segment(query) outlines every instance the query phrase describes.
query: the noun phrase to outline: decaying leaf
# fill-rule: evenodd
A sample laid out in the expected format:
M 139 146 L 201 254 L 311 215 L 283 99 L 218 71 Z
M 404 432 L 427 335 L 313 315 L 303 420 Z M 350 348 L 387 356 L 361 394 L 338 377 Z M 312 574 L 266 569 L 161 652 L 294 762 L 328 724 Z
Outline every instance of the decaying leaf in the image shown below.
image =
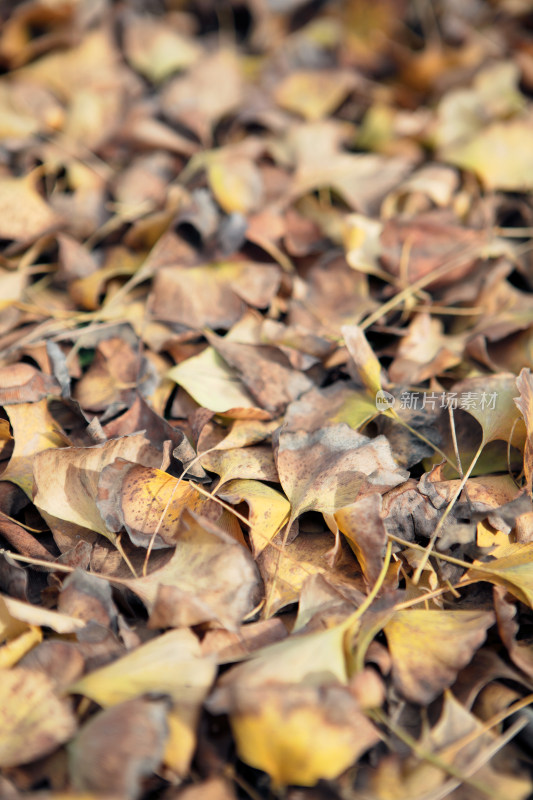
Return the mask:
M 276 459 L 281 484 L 291 504 L 292 519 L 310 509 L 331 514 L 354 501 L 362 488 L 368 486 L 383 491 L 399 484 L 407 477 L 406 473 L 398 468 L 392 457 L 388 443 L 383 436 L 372 440 L 352 430 L 345 424 L 339 424 L 309 433 L 302 431 L 286 431 L 282 429 L 279 435 Z
M 488 611 L 440 610 L 411 610 L 397 611 L 384 628 L 392 659 L 393 678 L 398 689 L 405 698 L 416 703 L 427 704 L 452 684 L 459 670 L 468 664 L 474 653 L 484 642 L 487 630 L 494 622 L 494 614 Z
M 114 707 L 149 693 L 167 694 L 172 700 L 172 706 L 166 716 L 169 731 L 164 758 L 167 764 L 182 774 L 186 773 L 195 747 L 196 727 L 200 705 L 208 692 L 215 673 L 215 663 L 209 658 L 202 658 L 198 640 L 188 629 L 180 629 L 161 635 L 111 664 L 82 678 L 70 687 L 71 692 L 88 696 L 105 708 Z M 81 745 L 78 758 L 83 758 Z M 120 773 L 115 778 L 120 780 Z
M 152 447 L 143 434 L 135 434 L 108 441 L 92 447 L 66 448 L 59 450 L 45 450 L 33 458 L 34 502 L 39 509 L 50 521 L 55 520 L 65 521 L 97 532 L 111 539 L 114 539 L 113 531 L 107 527 L 97 507 L 98 483 L 102 470 L 117 458 L 138 459 L 149 466 L 159 463 L 161 457 Z
M 178 534 L 178 527 L 181 516 L 186 510 L 198 512 L 211 519 L 236 538 L 240 538 L 238 524 L 222 508 L 199 492 L 189 482 L 183 482 L 160 470 L 118 458 L 103 469 L 98 479 L 96 505 L 109 531 L 117 532 L 125 528 L 132 542 L 138 546 L 157 549 L 172 546 Z
M 166 722 L 166 704 L 164 700 L 148 700 L 140 698 L 129 700 L 99 712 L 82 728 L 69 746 L 69 765 L 74 787 L 79 791 L 106 792 L 133 800 L 140 795 L 142 778 L 151 774 L 161 762 L 168 730 Z
M 382 504 L 382 498 L 378 493 L 365 496 L 356 501 L 352 504 L 336 511 L 334 516 L 341 532 L 345 535 L 354 551 L 361 566 L 366 581 L 369 586 L 373 586 L 376 581 L 381 570 L 383 553 L 387 539 L 386 530 L 381 514 Z
M 33 472 L 38 455 L 43 452 L 68 446 L 70 442 L 49 410 L 47 400 L 43 399 L 33 403 L 23 403 L 9 406 L 7 410 L 15 441 L 15 447 L 8 465 L 1 476 L 3 480 L 9 480 L 16 484 L 30 496 L 33 488 Z
M 105 0 L 27 0 L 0 5 L 0 797 L 15 800 L 229 800 L 286 795 L 287 800 L 370 797 L 376 800 L 526 800 L 530 795 L 533 574 L 533 253 L 533 208 L 531 3 L 519 0 L 445 2 L 264 0 L 113 2 Z
M 2 767 L 10 767 L 30 762 L 46 755 L 71 738 L 76 729 L 76 719 L 71 709 L 70 702 L 57 696 L 53 682 L 42 673 L 21 668 L 14 668 L 10 670 L 1 669 L 0 694 L 0 763 Z
M 191 511 L 185 510 L 181 516 L 175 536 L 176 549 L 170 560 L 162 567 L 145 577 L 129 580 L 127 585 L 147 604 L 150 615 L 150 623 L 154 628 L 161 627 L 196 625 L 203 622 L 214 621 L 233 630 L 255 606 L 258 583 L 257 571 L 248 551 L 216 525 Z

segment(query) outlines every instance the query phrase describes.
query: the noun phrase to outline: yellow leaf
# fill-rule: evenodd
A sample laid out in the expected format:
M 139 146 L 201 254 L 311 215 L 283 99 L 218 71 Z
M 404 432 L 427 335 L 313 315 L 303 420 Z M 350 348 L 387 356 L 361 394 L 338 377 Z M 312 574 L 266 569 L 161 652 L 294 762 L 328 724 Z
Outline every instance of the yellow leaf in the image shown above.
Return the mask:
M 16 484 L 31 498 L 33 486 L 33 468 L 38 455 L 43 451 L 56 452 L 51 448 L 64 448 L 70 443 L 56 421 L 49 412 L 46 398 L 36 402 L 5 406 L 13 431 L 13 437 L 15 441 L 15 447 L 8 466 L 1 476 L 2 480 L 8 480 Z
M 230 412 L 234 409 L 245 408 L 255 408 L 255 403 L 244 387 L 235 370 L 231 369 L 212 347 L 208 347 L 199 355 L 187 359 L 171 369 L 167 376 L 183 387 L 199 405 L 218 413 Z M 264 419 L 269 416 L 266 412 L 262 412 Z
M 35 646 L 41 642 L 43 637 L 41 629 L 35 626 L 30 626 L 30 628 L 22 633 L 16 638 L 10 641 L 6 644 L 0 647 L 0 669 L 12 667 L 15 664 L 28 652 Z
M 348 593 L 353 590 L 363 590 L 364 586 L 358 566 L 348 548 L 343 549 L 336 557 L 334 567 L 330 566 L 331 554 L 334 544 L 334 538 L 329 532 L 315 534 L 300 534 L 293 541 L 283 544 L 283 537 L 280 533 L 273 542 L 275 546 L 264 548 L 258 557 L 257 561 L 265 586 L 266 601 L 264 615 L 270 616 L 278 612 L 281 608 L 298 601 L 307 580 L 314 575 L 324 575 L 331 587 L 344 586 Z
M 14 668 L 9 670 L 0 670 L 0 767 L 9 767 L 31 762 L 48 754 L 70 738 L 76 729 L 76 719 L 72 712 L 68 701 L 56 697 L 54 683 L 43 673 L 20 668 Z
M 250 529 L 249 533 L 253 554 L 256 558 L 272 540 L 288 520 L 290 509 L 290 504 L 284 496 L 270 487 L 259 481 L 251 480 L 232 480 L 227 483 L 219 494 L 222 499 L 234 505 L 245 501 L 249 508 L 249 521 Z
M 516 377 L 508 372 L 502 374 L 476 377 L 467 379 L 453 386 L 453 391 L 461 401 L 459 405 L 479 422 L 483 430 L 483 441 L 485 445 L 489 442 L 496 440 L 510 441 L 516 447 L 520 447 L 525 437 L 525 429 L 517 409 L 513 395 L 516 394 Z M 465 403 L 464 398 L 469 396 L 473 402 Z
M 257 210 L 260 206 L 263 196 L 263 185 L 260 171 L 252 160 L 246 157 L 228 154 L 221 154 L 221 156 L 208 159 L 207 172 L 209 183 L 217 201 L 224 211 L 229 214 L 237 212 L 244 214 Z
M 457 166 L 474 171 L 479 177 L 487 189 L 526 192 L 533 188 L 533 151 L 531 147 L 531 121 L 518 119 L 510 122 L 496 123 L 484 128 L 466 143 L 452 146 L 443 151 L 442 159 Z
M 498 558 L 488 562 L 475 561 L 467 574 L 466 578 L 475 578 L 488 581 L 504 587 L 525 604 L 533 608 L 533 542 L 521 544 L 509 544 L 498 548 Z
M 321 119 L 337 108 L 343 101 L 354 84 L 354 74 L 348 71 L 334 70 L 330 71 L 322 70 L 292 71 L 276 88 L 274 96 L 278 104 L 285 109 L 299 114 L 308 120 L 313 121 Z
M 479 648 L 486 638 L 486 631 L 495 621 L 494 613 L 487 611 L 447 610 L 428 610 L 411 609 L 396 612 L 384 628 L 393 664 L 393 679 L 397 688 L 405 698 L 415 703 L 428 704 L 453 683 L 459 670 L 469 663 L 475 651 Z
M 254 767 L 266 771 L 271 777 L 274 788 L 288 785 L 313 786 L 321 779 L 334 779 L 358 759 L 360 755 L 379 741 L 379 734 L 370 721 L 365 717 L 348 691 L 339 687 L 330 687 L 324 694 L 311 687 L 302 687 L 287 694 L 286 687 L 280 685 L 266 688 L 255 694 L 252 708 L 242 711 L 238 709 L 229 717 L 240 758 Z
M 47 231 L 58 226 L 60 219 L 48 205 L 35 188 L 35 177 L 33 173 L 22 177 L 0 177 L 0 238 L 12 240 L 20 240 L 33 239 Z
M 152 640 L 107 666 L 92 672 L 69 687 L 71 693 L 86 695 L 102 706 L 109 707 L 151 692 L 169 695 L 173 702 L 168 718 L 170 732 L 166 747 L 165 762 L 182 775 L 186 774 L 196 743 L 196 727 L 202 703 L 210 688 L 216 672 L 215 661 L 209 658 L 202 658 L 200 644 L 192 632 L 187 629 L 171 631 Z
M 152 81 L 158 83 L 166 78 L 174 72 L 185 69 L 195 63 L 203 52 L 195 41 L 187 38 L 171 27 L 162 19 L 146 15 L 140 16 L 131 15 L 125 20 L 124 37 L 124 44 L 126 55 L 134 69 L 146 76 Z

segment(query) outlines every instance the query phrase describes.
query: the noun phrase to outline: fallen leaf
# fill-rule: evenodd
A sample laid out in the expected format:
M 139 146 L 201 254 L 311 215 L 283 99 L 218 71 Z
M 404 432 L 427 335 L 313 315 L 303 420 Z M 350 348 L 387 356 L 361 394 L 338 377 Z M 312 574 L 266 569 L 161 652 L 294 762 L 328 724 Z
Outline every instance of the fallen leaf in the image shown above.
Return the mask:
M 232 668 L 222 676 L 207 703 L 208 709 L 214 713 L 224 713 L 235 704 L 235 695 L 247 697 L 251 692 L 273 684 L 280 683 L 286 686 L 303 684 L 318 687 L 334 683 L 347 684 L 348 674 L 344 652 L 345 627 L 341 625 L 329 629 L 306 633 L 294 634 L 280 642 L 272 644 L 252 656 L 249 660 Z
M 231 341 L 213 334 L 207 334 L 208 340 L 225 362 L 238 373 L 242 382 L 259 407 L 264 408 L 274 417 L 282 413 L 288 403 L 296 399 L 303 393 L 312 388 L 313 383 L 305 374 L 292 368 L 286 356 L 277 348 L 266 345 L 259 346 Z
M 252 410 L 257 408 L 253 399 L 240 380 L 236 371 L 229 367 L 212 347 L 208 347 L 199 355 L 187 359 L 171 369 L 167 376 L 180 385 L 195 399 L 198 404 L 215 412 L 232 415 L 236 410 L 248 409 Z M 259 419 L 270 418 L 268 412 L 257 409 Z
M 201 455 L 200 462 L 204 468 L 219 475 L 220 479 L 217 489 L 230 480 L 239 478 L 243 479 L 262 480 L 273 482 L 279 481 L 271 447 L 263 446 L 248 447 L 217 450 Z
M 2 239 L 20 240 L 25 241 L 37 238 L 38 236 L 59 226 L 61 219 L 45 201 L 37 191 L 35 172 L 21 177 L 12 177 L 0 176 L 0 235 Z
M 338 107 L 354 87 L 356 82 L 354 74 L 348 71 L 304 70 L 293 72 L 278 84 L 274 93 L 275 100 L 282 108 L 298 114 L 310 121 L 322 119 Z
M 129 701 L 151 692 L 168 695 L 172 700 L 172 707 L 167 716 L 169 732 L 164 759 L 168 765 L 182 775 L 187 773 L 196 743 L 196 729 L 201 705 L 213 681 L 216 667 L 211 658 L 202 658 L 199 642 L 190 630 L 182 629 L 168 632 L 159 636 L 112 663 L 83 677 L 69 688 L 70 693 L 84 694 L 106 708 Z
M 336 522 L 352 548 L 361 566 L 367 585 L 372 588 L 378 577 L 382 567 L 384 550 L 387 540 L 387 533 L 382 516 L 382 497 L 376 493 L 364 496 L 348 506 L 338 509 L 334 515 Z
M 469 663 L 474 653 L 484 642 L 487 630 L 495 621 L 494 614 L 488 611 L 444 610 L 424 610 L 410 609 L 403 611 L 397 611 L 385 625 L 384 629 L 392 659 L 392 669 L 393 679 L 399 692 L 409 701 L 426 705 L 436 698 L 442 691 L 452 685 L 460 669 Z M 455 643 L 452 649 L 448 644 L 451 640 Z
M 532 559 L 533 543 L 517 544 L 506 545 L 498 549 L 498 557 L 486 563 L 476 560 L 466 575 L 479 580 L 485 580 L 505 588 L 512 594 L 528 606 L 533 607 L 533 563 Z
M 6 406 L 6 411 L 12 428 L 15 445 L 11 458 L 6 468 L 1 475 L 1 480 L 8 480 L 16 484 L 30 497 L 32 496 L 33 482 L 33 473 L 38 455 L 42 452 L 52 453 L 59 448 L 63 449 L 70 444 L 68 439 L 50 412 L 47 399 L 43 399 L 36 402 Z
M 533 676 L 533 651 L 529 641 L 518 640 L 519 624 L 517 617 L 518 610 L 516 604 L 510 601 L 504 587 L 496 586 L 494 590 L 494 607 L 499 633 L 513 663 L 532 680 Z
M 275 618 L 242 625 L 237 633 L 222 629 L 215 629 L 208 631 L 202 641 L 202 655 L 215 657 L 218 664 L 237 662 L 247 657 L 253 653 L 271 644 L 286 638 L 288 634 L 287 630 L 281 619 Z
M 126 55 L 133 67 L 144 75 L 150 80 L 157 83 L 163 80 L 173 73 L 190 67 L 200 58 L 201 49 L 194 41 L 168 26 L 164 21 L 152 17 L 128 15 L 124 30 L 124 43 Z
M 517 412 L 517 406 L 512 395 L 516 393 L 516 380 L 514 375 L 503 373 L 498 375 L 471 378 L 454 385 L 453 389 L 460 402 L 459 406 L 476 419 L 482 427 L 484 445 L 492 441 L 500 439 L 518 446 L 524 441 L 525 435 L 524 425 Z
M 161 100 L 164 112 L 172 121 L 191 128 L 203 139 L 210 135 L 212 126 L 224 115 L 234 110 L 241 102 L 243 95 L 243 86 L 241 66 L 235 53 L 228 49 L 222 49 L 209 55 L 205 55 L 192 66 L 186 76 L 175 78 L 165 86 Z
M 53 376 L 45 374 L 25 362 L 4 367 L 0 367 L 0 402 L 2 406 L 14 404 L 38 402 L 44 399 L 49 395 L 60 395 L 60 386 Z
M 519 392 L 519 397 L 513 399 L 524 420 L 526 425 L 527 436 L 525 444 L 524 455 L 524 472 L 526 479 L 527 488 L 531 493 L 533 482 L 533 385 L 531 372 L 529 369 L 523 368 L 515 382 Z
M 0 763 L 2 767 L 11 767 L 31 762 L 49 754 L 71 738 L 76 729 L 76 719 L 71 709 L 70 701 L 57 697 L 53 682 L 43 674 L 21 668 L 15 668 L 8 670 L 0 669 Z
M 164 627 L 194 625 L 213 620 L 233 631 L 252 610 L 257 603 L 258 581 L 257 570 L 248 550 L 207 519 L 185 509 L 181 515 L 178 528 L 174 538 L 176 548 L 171 558 L 164 566 L 145 577 L 129 580 L 126 585 L 147 604 L 151 627 Z
M 189 482 L 180 480 L 159 469 L 117 458 L 102 469 L 98 479 L 95 503 L 107 530 L 117 534 L 124 527 L 132 542 L 137 546 L 147 548 L 151 545 L 155 549 L 170 547 L 177 541 L 180 517 L 187 510 L 198 512 L 218 523 L 230 533 L 236 532 L 226 512 L 212 500 L 201 494 Z
M 123 437 L 90 447 L 70 447 L 59 450 L 49 449 L 35 455 L 33 459 L 34 501 L 36 506 L 53 526 L 53 520 L 68 522 L 99 533 L 113 541 L 116 535 L 106 525 L 97 507 L 98 483 L 102 470 L 118 458 L 124 458 L 152 465 L 160 462 L 160 456 L 142 433 Z
M 331 514 L 354 501 L 363 485 L 369 485 L 383 491 L 399 484 L 407 478 L 407 474 L 398 468 L 392 457 L 388 443 L 384 437 L 371 439 L 350 429 L 345 423 L 311 432 L 281 430 L 278 440 L 276 459 L 281 484 L 291 504 L 291 520 L 306 511 L 313 510 Z
M 291 604 L 299 601 L 301 593 L 310 577 L 316 575 L 323 575 L 332 586 L 345 590 L 348 597 L 358 590 L 363 590 L 364 585 L 355 561 L 348 548 L 340 550 L 334 559 L 332 555 L 334 541 L 330 533 L 301 533 L 293 541 L 285 542 L 283 534 L 278 534 L 267 547 L 263 549 L 257 558 L 257 562 L 265 587 L 266 601 L 264 614 L 269 617 Z
M 350 363 L 351 373 L 353 378 L 360 381 L 369 391 L 371 396 L 375 396 L 378 392 L 382 390 L 381 366 L 379 361 L 366 339 L 364 332 L 359 326 L 345 326 L 341 329 L 350 357 Z
M 484 128 L 468 142 L 452 145 L 441 153 L 442 159 L 463 169 L 469 169 L 476 173 L 488 190 L 529 191 L 533 185 L 533 159 L 528 143 L 530 122 L 525 119 L 494 123 Z
M 236 260 L 191 267 L 164 266 L 156 272 L 152 298 L 152 311 L 156 319 L 177 323 L 195 330 L 212 329 L 228 329 L 244 315 L 247 306 L 266 307 L 270 305 L 280 283 L 280 271 L 276 266 Z
M 142 790 L 142 779 L 153 773 L 162 761 L 168 730 L 166 722 L 166 704 L 164 700 L 151 700 L 140 698 L 129 700 L 99 712 L 83 726 L 68 747 L 69 769 L 75 790 L 98 793 L 105 792 L 131 800 L 139 797 Z
M 355 388 L 353 383 L 346 383 L 334 384 L 322 389 L 314 388 L 304 394 L 297 400 L 288 405 L 285 414 L 285 424 L 287 429 L 292 430 L 303 429 L 309 431 L 317 430 L 328 425 L 343 423 L 356 430 L 376 415 L 377 411 L 375 401 L 367 391 Z
M 274 684 L 256 691 L 248 702 L 240 701 L 229 715 L 240 758 L 255 768 L 267 771 L 275 788 L 295 784 L 301 786 L 315 786 L 320 779 L 333 779 L 342 773 L 366 751 L 379 742 L 380 736 L 374 725 L 360 710 L 352 695 L 344 687 L 330 687 L 323 690 L 302 686 L 288 696 L 286 686 Z
M 282 494 L 258 480 L 241 479 L 228 481 L 218 495 L 221 499 L 234 505 L 244 502 L 248 504 L 249 512 L 248 520 L 250 541 L 254 558 L 257 558 L 264 549 L 274 538 L 289 518 L 290 504 Z

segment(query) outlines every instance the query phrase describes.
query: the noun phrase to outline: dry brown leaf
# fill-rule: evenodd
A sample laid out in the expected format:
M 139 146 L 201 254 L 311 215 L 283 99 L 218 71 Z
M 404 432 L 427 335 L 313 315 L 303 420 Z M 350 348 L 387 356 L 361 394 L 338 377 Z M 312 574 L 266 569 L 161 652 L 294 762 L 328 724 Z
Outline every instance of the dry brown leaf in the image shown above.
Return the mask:
M 76 729 L 76 718 L 71 709 L 70 702 L 57 696 L 53 682 L 42 673 L 19 668 L 9 670 L 1 669 L 0 692 L 0 763 L 2 767 L 10 767 L 30 762 L 46 755 L 71 738 Z
M 280 282 L 280 272 L 276 266 L 243 261 L 229 261 L 202 266 L 186 267 L 171 266 L 159 269 L 155 275 L 151 307 L 154 316 L 158 319 L 175 323 L 201 331 L 206 327 L 214 329 L 228 329 L 243 316 L 247 306 L 267 307 L 276 293 Z
M 151 466 L 160 463 L 161 457 L 142 433 L 119 438 L 91 447 L 63 448 L 59 450 L 46 450 L 33 457 L 34 503 L 52 526 L 61 522 L 66 522 L 95 531 L 114 541 L 115 533 L 106 526 L 97 506 L 98 492 L 98 483 L 102 470 L 118 458 L 125 458 Z
M 280 618 L 267 619 L 241 626 L 237 632 L 233 632 L 223 629 L 215 629 L 208 631 L 202 641 L 202 653 L 206 656 L 214 656 L 219 664 L 236 662 L 244 659 L 254 652 L 287 637 L 288 633 L 286 628 Z
M 40 401 L 50 395 L 60 395 L 60 386 L 52 376 L 43 373 L 26 363 L 18 363 L 5 367 L 0 367 L 0 402 L 2 406 L 20 403 L 28 403 Z
M 288 403 L 295 400 L 303 393 L 311 389 L 313 385 L 312 381 L 303 373 L 292 368 L 286 356 L 278 348 L 266 345 L 259 346 L 231 341 L 213 334 L 207 334 L 209 342 L 229 366 L 236 371 L 247 390 L 259 406 L 274 416 L 281 414 Z
M 174 538 L 176 549 L 170 560 L 162 567 L 145 577 L 129 580 L 127 586 L 144 601 L 149 611 L 151 626 L 155 628 L 194 625 L 204 622 L 214 621 L 231 630 L 235 630 L 246 615 L 250 613 L 258 601 L 259 580 L 256 568 L 248 550 L 207 519 L 187 509 L 182 512 Z
M 127 701 L 99 712 L 84 725 L 69 745 L 69 767 L 74 788 L 79 791 L 100 793 L 104 791 L 131 800 L 139 797 L 142 789 L 142 779 L 155 771 L 162 761 L 168 730 L 166 722 L 167 704 L 164 699 L 152 700 L 139 698 Z
M 235 54 L 229 50 L 220 50 L 201 59 L 189 70 L 186 76 L 173 79 L 165 88 L 162 95 L 162 106 L 165 113 L 172 121 L 190 128 L 196 132 L 202 140 L 210 136 L 212 126 L 224 115 L 234 110 L 243 99 L 243 88 L 241 66 Z
M 289 605 L 298 601 L 307 580 L 313 575 L 323 575 L 333 587 L 344 588 L 348 597 L 358 590 L 363 591 L 364 585 L 358 567 L 348 548 L 342 549 L 334 560 L 332 555 L 334 540 L 330 533 L 311 534 L 307 533 L 298 535 L 293 542 L 283 544 L 284 536 L 279 534 L 271 541 L 271 546 L 263 548 L 257 558 L 257 562 L 265 587 L 266 599 L 265 614 L 272 615 Z
M 352 504 L 336 511 L 334 516 L 340 530 L 348 540 L 361 566 L 366 583 L 371 588 L 375 584 L 382 567 L 384 550 L 387 540 L 387 534 L 382 515 L 382 499 L 379 494 L 373 493 L 359 499 Z
M 442 276 L 437 276 L 434 281 L 427 284 L 430 288 L 437 289 L 454 283 L 468 276 L 476 265 L 476 260 L 482 256 L 484 247 L 488 246 L 489 240 L 485 231 L 466 228 L 450 221 L 447 214 L 433 214 L 412 220 L 392 219 L 386 221 L 381 236 L 381 259 L 386 269 L 406 285 L 411 284 L 450 263 L 450 269 Z
M 292 520 L 306 511 L 313 510 L 331 514 L 354 501 L 362 488 L 368 486 L 384 491 L 403 482 L 407 477 L 407 473 L 397 467 L 392 457 L 387 439 L 381 436 L 373 440 L 354 431 L 344 423 L 310 432 L 280 430 L 276 452 L 276 460 L 281 484 L 291 504 L 291 514 Z
M 13 177 L 0 176 L 0 238 L 26 241 L 37 237 L 59 226 L 61 219 L 44 200 L 36 189 L 36 177 L 34 173 L 19 178 Z

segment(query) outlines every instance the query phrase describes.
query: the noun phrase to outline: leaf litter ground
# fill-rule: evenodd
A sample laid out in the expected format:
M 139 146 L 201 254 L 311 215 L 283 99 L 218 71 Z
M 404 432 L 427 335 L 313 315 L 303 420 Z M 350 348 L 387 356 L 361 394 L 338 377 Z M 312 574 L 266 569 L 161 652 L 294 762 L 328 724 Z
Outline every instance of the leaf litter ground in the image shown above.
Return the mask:
M 532 16 L 529 2 L 366 0 L 320 3 L 291 0 L 109 2 L 28 0 L 0 5 L 0 462 L 0 797 L 52 800 L 219 800 L 273 798 L 292 800 L 525 800 L 533 793 L 533 502 L 533 305 Z

